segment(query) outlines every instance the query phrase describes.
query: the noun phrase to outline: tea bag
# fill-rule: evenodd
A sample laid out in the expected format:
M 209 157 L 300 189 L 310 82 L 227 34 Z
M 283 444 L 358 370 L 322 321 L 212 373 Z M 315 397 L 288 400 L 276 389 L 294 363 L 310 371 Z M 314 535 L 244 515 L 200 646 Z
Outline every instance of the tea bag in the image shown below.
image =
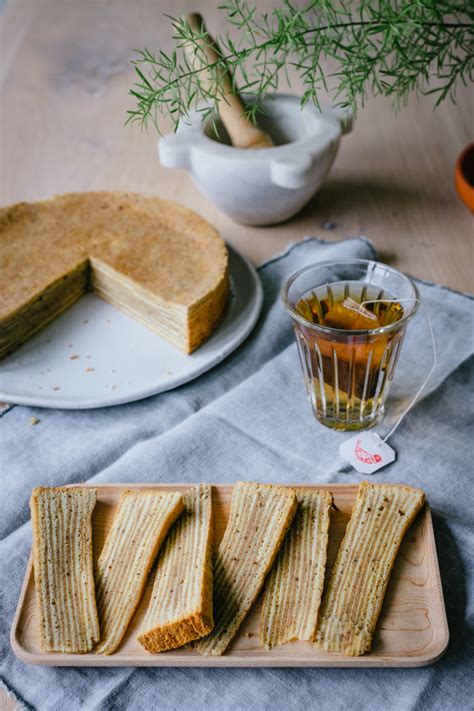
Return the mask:
M 324 321 L 327 326 L 340 329 L 349 330 L 357 330 L 376 329 L 381 325 L 377 316 L 349 296 L 344 301 L 333 305 L 326 314 Z

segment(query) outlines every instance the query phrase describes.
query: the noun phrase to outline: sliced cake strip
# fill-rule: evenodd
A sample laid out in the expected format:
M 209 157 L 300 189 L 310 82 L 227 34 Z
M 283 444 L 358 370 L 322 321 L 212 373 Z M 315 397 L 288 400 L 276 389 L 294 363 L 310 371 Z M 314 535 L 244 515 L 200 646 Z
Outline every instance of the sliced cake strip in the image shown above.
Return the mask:
M 297 508 L 296 496 L 292 489 L 276 486 L 238 482 L 234 488 L 229 519 L 221 542 L 218 549 L 214 566 L 214 629 L 208 636 L 196 642 L 196 649 L 202 654 L 216 656 L 223 654 L 257 597 L 279 550 Z
M 96 606 L 93 571 L 92 536 L 91 516 L 96 503 L 96 489 L 66 487 L 50 488 L 40 487 L 33 490 L 30 502 L 33 536 L 34 577 L 39 609 L 41 644 L 42 649 L 48 652 L 85 653 L 91 650 L 99 638 L 99 624 Z
M 151 652 L 159 652 L 179 647 L 189 642 L 209 634 L 213 627 L 212 594 L 212 498 L 211 485 L 201 484 L 188 490 L 183 497 L 185 510 L 171 530 L 158 556 L 155 579 L 149 606 L 137 639 L 144 648 Z
M 370 649 L 374 630 L 379 616 L 391 571 L 403 536 L 424 503 L 425 498 L 422 490 L 402 485 L 382 485 L 363 482 L 359 487 L 357 499 L 333 568 L 328 586 L 323 599 L 315 642 L 317 646 L 328 651 L 340 652 L 353 656 L 361 655 Z
M 323 588 L 326 563 L 331 508 L 333 499 L 331 493 L 321 490 L 317 491 L 297 490 L 298 510 L 274 565 L 266 581 L 260 624 L 260 637 L 262 645 L 269 649 L 276 645 L 297 639 L 304 640 L 313 640 L 315 632 Z
M 184 509 L 182 495 L 176 492 L 133 491 L 129 490 L 122 494 L 110 529 L 96 567 L 96 593 L 101 632 L 100 642 L 95 651 L 104 654 L 112 654 L 121 641 L 141 597 L 150 571 L 158 551 L 170 527 Z

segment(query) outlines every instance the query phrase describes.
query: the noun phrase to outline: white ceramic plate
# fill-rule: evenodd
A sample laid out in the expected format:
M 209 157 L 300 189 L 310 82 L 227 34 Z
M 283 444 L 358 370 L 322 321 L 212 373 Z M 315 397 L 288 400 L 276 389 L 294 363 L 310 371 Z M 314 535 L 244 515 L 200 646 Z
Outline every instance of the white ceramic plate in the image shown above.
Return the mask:
M 132 402 L 177 387 L 197 377 L 220 362 L 239 346 L 252 330 L 261 310 L 263 295 L 259 278 L 255 270 L 242 255 L 229 247 L 229 268 L 231 281 L 232 297 L 224 320 L 208 340 L 191 355 L 186 355 L 114 307 L 92 294 L 88 294 L 0 363 L 0 400 L 12 403 L 52 408 L 87 409 Z

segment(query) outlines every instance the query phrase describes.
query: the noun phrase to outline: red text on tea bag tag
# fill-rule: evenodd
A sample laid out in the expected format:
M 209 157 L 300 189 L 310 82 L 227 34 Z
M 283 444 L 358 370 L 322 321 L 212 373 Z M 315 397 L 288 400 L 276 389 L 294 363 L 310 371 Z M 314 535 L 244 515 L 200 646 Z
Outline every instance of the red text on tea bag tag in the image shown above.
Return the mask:
M 382 441 L 378 434 L 374 432 L 362 432 L 341 443 L 339 450 L 339 454 L 355 468 L 359 473 L 369 474 L 373 473 L 379 469 L 394 461 L 396 457 L 395 451 L 389 445 Z

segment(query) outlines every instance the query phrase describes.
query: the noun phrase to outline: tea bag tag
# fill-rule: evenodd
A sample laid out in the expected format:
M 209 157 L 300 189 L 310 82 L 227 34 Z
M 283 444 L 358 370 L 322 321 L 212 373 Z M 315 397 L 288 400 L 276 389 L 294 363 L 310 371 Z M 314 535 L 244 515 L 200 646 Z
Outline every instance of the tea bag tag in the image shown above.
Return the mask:
M 396 457 L 395 451 L 374 432 L 365 431 L 358 434 L 345 441 L 340 445 L 339 452 L 342 458 L 349 462 L 358 472 L 365 474 L 371 474 L 383 467 L 394 461 Z

